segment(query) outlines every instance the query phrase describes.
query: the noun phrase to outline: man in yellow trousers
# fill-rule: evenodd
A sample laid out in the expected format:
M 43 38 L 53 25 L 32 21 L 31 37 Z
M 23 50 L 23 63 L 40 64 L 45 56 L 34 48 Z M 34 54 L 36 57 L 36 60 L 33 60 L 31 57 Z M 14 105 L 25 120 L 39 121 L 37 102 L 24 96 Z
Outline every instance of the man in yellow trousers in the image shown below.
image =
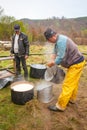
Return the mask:
M 61 112 L 65 110 L 67 105 L 69 102 L 74 103 L 76 99 L 78 89 L 78 85 L 79 81 L 83 68 L 85 64 L 85 61 L 83 56 L 79 50 L 78 49 L 76 44 L 68 37 L 64 35 L 58 34 L 50 28 L 48 28 L 44 33 L 44 35 L 47 41 L 54 44 L 54 48 L 53 53 L 51 57 L 51 61 L 48 63 L 46 64 L 50 67 L 51 67 L 56 64 L 58 65 L 62 65 L 63 67 L 67 68 L 67 73 L 64 80 L 62 88 L 62 91 L 60 95 L 56 104 L 54 105 L 49 106 L 48 109 L 54 111 L 59 111 Z

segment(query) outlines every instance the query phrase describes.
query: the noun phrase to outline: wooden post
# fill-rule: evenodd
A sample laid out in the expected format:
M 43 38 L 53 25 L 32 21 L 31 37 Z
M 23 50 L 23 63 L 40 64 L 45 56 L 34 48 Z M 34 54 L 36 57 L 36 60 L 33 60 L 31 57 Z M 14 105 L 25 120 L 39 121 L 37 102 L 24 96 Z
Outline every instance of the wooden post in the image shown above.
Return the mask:
M 13 60 L 13 65 L 14 71 L 16 74 L 16 63 L 14 58 Z

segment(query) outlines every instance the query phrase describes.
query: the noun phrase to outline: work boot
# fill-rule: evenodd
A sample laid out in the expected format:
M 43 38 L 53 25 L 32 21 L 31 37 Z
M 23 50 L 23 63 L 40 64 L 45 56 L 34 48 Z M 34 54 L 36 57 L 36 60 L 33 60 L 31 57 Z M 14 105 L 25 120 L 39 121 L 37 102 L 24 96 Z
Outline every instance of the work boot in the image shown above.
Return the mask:
M 27 82 L 28 80 L 28 75 L 25 76 L 24 74 L 24 78 Z
M 52 106 L 48 106 L 48 109 L 52 111 L 58 112 L 62 112 L 64 111 L 58 108 L 54 105 Z
M 28 72 L 26 71 L 24 71 L 24 77 L 27 82 L 28 80 Z
M 75 101 L 71 100 L 70 99 L 69 103 L 74 104 L 75 104 Z

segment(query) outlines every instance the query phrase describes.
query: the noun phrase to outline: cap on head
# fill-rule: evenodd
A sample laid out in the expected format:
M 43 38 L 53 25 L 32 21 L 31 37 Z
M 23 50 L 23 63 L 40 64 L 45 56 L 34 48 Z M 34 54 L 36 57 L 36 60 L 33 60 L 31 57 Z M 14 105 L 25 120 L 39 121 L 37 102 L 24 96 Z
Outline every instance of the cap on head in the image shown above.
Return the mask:
M 20 27 L 17 23 L 15 26 L 14 24 L 14 29 L 15 31 L 19 31 L 20 29 Z
M 48 28 L 44 33 L 44 35 L 47 40 L 52 37 L 52 36 L 56 34 L 57 33 L 50 28 Z

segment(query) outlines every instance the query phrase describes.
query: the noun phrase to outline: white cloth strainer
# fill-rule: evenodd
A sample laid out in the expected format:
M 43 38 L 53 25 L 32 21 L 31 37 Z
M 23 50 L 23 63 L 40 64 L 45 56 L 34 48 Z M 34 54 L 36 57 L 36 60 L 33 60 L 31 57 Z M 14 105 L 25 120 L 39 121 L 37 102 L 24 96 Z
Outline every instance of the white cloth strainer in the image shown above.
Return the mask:
M 58 68 L 57 65 L 55 65 L 51 67 L 48 67 L 46 71 L 45 70 L 45 74 L 44 77 L 46 81 L 48 81 L 52 80 L 57 71 Z
M 57 65 L 53 65 L 55 66 L 49 67 L 47 68 L 44 75 L 44 79 L 47 81 L 55 83 L 59 83 L 63 80 L 65 76 L 65 72 L 59 67 Z

